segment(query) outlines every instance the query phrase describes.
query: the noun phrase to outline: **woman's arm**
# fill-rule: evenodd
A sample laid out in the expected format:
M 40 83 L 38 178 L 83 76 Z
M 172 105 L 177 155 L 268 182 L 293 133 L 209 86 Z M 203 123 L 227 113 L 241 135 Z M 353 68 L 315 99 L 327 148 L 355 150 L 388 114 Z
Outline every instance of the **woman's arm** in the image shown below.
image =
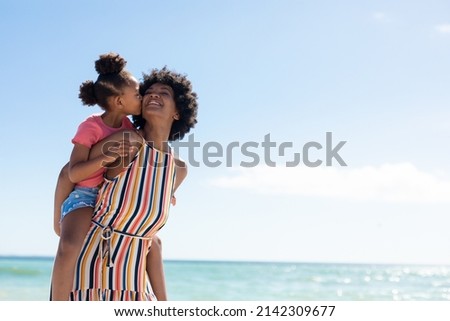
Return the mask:
M 176 171 L 176 175 L 175 180 L 173 193 L 174 193 L 184 180 L 186 177 L 188 172 L 187 168 L 187 164 L 182 160 L 181 159 L 175 158 Z

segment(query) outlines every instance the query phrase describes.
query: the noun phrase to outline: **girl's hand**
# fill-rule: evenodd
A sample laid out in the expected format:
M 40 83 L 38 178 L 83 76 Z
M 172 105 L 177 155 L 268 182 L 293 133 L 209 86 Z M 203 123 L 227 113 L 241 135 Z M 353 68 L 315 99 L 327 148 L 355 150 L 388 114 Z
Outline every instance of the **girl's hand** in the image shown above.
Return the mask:
M 176 197 L 174 196 L 173 195 L 171 199 L 171 203 L 174 207 L 176 204 Z
M 126 157 L 131 154 L 138 149 L 137 148 L 137 147 L 132 145 L 129 139 L 125 139 L 113 143 L 112 145 L 106 146 L 105 146 L 107 150 L 104 154 L 108 157 L 108 160 L 112 162 L 120 158 L 122 158 Z

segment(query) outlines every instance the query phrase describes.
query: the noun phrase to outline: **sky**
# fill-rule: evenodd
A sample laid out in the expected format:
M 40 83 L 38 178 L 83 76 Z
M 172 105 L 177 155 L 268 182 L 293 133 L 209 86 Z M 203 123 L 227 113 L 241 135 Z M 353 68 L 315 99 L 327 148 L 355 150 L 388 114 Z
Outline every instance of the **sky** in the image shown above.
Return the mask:
M 177 192 L 177 204 L 171 209 L 168 223 L 158 234 L 162 240 L 164 259 L 415 264 L 450 264 L 450 152 L 450 2 L 444 0 L 426 1 L 287 0 L 267 1 L 147 1 L 84 0 L 69 2 L 51 1 L 2 0 L 0 4 L 1 76 L 2 112 L 0 168 L 2 177 L 0 189 L 1 212 L 0 255 L 22 255 L 55 256 L 58 240 L 53 231 L 53 197 L 58 173 L 69 158 L 72 147 L 71 140 L 79 123 L 90 114 L 100 112 L 100 107 L 84 107 L 78 97 L 78 86 L 86 80 L 96 80 L 94 62 L 102 53 L 117 52 L 127 60 L 127 68 L 139 79 L 153 68 L 167 67 L 188 76 L 199 99 L 198 123 L 176 149 L 188 163 L 190 173 Z

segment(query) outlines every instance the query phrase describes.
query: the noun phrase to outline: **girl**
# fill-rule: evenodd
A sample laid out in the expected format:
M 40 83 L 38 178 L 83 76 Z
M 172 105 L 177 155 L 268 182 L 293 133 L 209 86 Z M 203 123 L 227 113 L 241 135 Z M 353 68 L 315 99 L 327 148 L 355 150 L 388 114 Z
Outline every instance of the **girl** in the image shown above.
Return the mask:
M 55 204 L 58 208 L 63 198 L 70 194 L 63 203 L 61 209 L 61 216 L 57 215 L 60 210 L 55 210 L 54 224 L 55 230 L 60 237 L 52 275 L 51 300 L 68 300 L 73 283 L 74 267 L 81 248 L 82 243 L 88 231 L 97 197 L 97 192 L 103 181 L 103 174 L 108 166 L 114 166 L 114 162 L 121 157 L 127 156 L 131 149 L 128 139 L 122 139 L 105 146 L 100 154 L 93 158 L 89 158 L 90 151 L 92 146 L 106 137 L 121 130 L 133 130 L 134 126 L 127 116 L 141 114 L 141 97 L 139 93 L 139 83 L 134 76 L 125 69 L 126 61 L 119 55 L 115 53 L 102 54 L 95 64 L 95 68 L 99 75 L 96 81 L 85 81 L 80 87 L 79 97 L 86 106 L 98 105 L 104 113 L 91 115 L 79 125 L 77 132 L 72 140 L 74 145 L 68 166 L 63 170 L 58 182 L 55 198 Z M 65 175 L 75 184 L 74 188 Z

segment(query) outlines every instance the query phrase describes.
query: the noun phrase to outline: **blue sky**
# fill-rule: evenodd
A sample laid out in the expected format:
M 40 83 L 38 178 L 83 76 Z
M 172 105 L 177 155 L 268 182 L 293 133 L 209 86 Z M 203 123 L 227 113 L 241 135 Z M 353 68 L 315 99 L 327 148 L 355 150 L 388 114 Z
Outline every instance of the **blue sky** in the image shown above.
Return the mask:
M 450 168 L 448 146 L 450 138 L 450 3 L 446 1 L 225 1 L 79 1 L 75 2 L 7 0 L 0 3 L 0 27 L 2 74 L 0 81 L 4 119 L 0 132 L 3 138 L 0 165 L 2 173 L 0 255 L 54 255 L 58 239 L 52 231 L 53 194 L 57 175 L 69 157 L 72 147 L 70 141 L 80 121 L 101 109 L 82 106 L 78 98 L 78 87 L 83 81 L 96 78 L 94 62 L 100 54 L 115 50 L 128 60 L 127 68 L 138 77 L 152 68 L 168 67 L 187 74 L 199 96 L 199 121 L 192 133 L 201 147 L 194 150 L 196 160 L 202 160 L 205 144 L 218 141 L 224 149 L 231 144 L 258 143 L 252 151 L 264 159 L 263 140 L 268 133 L 273 143 L 291 142 L 293 147 L 283 156 L 276 156 L 277 147 L 270 150 L 277 167 L 268 167 L 262 161 L 257 167 L 243 168 L 239 162 L 251 160 L 236 147 L 228 157 L 210 158 L 223 162 L 219 167 L 190 166 L 188 178 L 176 194 L 178 202 L 160 235 L 164 243 L 164 257 L 168 259 L 251 260 L 272 261 L 450 264 L 449 247 Z M 332 132 L 334 145 L 346 141 L 339 153 L 348 166 L 333 165 L 286 167 L 286 162 L 308 142 L 317 142 L 324 146 L 327 132 Z M 325 159 L 325 150 L 311 150 L 310 159 Z M 185 149 L 179 149 L 183 159 L 190 157 Z

